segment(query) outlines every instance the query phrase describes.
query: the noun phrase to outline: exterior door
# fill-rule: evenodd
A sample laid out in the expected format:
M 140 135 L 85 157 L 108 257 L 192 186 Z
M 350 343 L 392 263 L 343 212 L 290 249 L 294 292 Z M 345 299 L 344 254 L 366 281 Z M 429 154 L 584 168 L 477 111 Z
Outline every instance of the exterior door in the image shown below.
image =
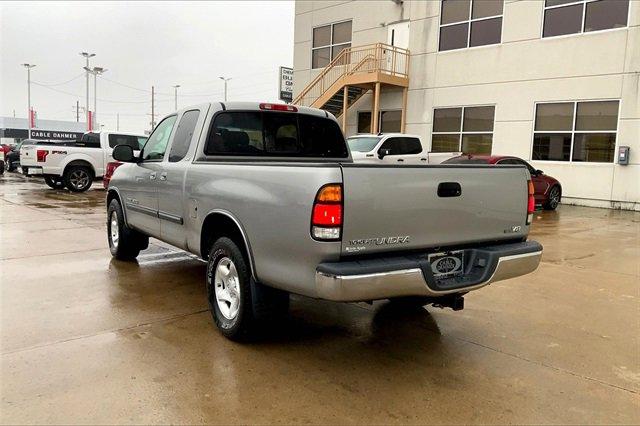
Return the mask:
M 127 222 L 133 227 L 153 236 L 160 236 L 160 222 L 158 216 L 158 205 L 157 184 L 162 167 L 162 162 L 176 119 L 175 115 L 166 118 L 159 124 L 150 136 L 141 153 L 141 161 L 135 165 L 135 180 L 130 187 L 124 187 L 123 195 L 127 217 Z
M 409 45 L 409 21 L 406 21 L 388 25 L 387 44 L 401 48 L 408 49 Z M 404 71 L 405 64 L 401 59 L 402 57 L 398 55 L 394 56 L 393 52 L 386 52 L 386 59 L 387 63 L 386 70 L 396 72 Z
M 410 137 L 391 137 L 384 141 L 378 152 L 379 155 L 381 150 L 389 150 L 389 154 L 384 156 L 382 160 L 384 163 L 395 164 L 427 164 L 427 154 L 423 150 L 419 139 Z
M 206 116 L 206 110 L 194 109 L 185 112 L 181 115 L 172 140 L 168 155 L 162 163 L 157 182 L 158 196 L 158 211 L 160 222 L 160 234 L 163 240 L 181 248 L 186 248 L 186 234 L 184 230 L 185 223 L 188 219 L 188 208 L 183 188 L 187 168 L 193 157 L 199 135 L 194 129 L 201 129 Z

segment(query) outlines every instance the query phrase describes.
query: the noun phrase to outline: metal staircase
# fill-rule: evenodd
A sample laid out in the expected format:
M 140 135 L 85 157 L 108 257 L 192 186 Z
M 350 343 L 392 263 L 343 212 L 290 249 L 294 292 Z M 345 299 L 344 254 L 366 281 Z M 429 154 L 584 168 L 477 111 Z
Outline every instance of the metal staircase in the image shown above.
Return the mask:
M 353 105 L 369 90 L 373 90 L 372 107 L 372 132 L 377 132 L 378 125 L 379 97 L 382 88 L 393 86 L 403 88 L 402 129 L 404 129 L 407 91 L 409 84 L 409 66 L 410 54 L 408 50 L 381 43 L 369 45 L 345 48 L 302 90 L 294 100 L 294 104 L 319 108 L 329 111 L 337 117 L 342 116 L 343 131 L 346 127 L 346 110 Z

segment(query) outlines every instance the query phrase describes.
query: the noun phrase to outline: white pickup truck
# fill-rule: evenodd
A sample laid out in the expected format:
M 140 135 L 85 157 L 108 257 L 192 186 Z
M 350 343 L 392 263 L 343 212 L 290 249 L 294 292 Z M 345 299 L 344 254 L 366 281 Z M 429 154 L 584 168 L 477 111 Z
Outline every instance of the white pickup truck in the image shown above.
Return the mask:
M 119 132 L 100 131 L 84 133 L 80 141 L 30 145 L 23 145 L 20 150 L 20 159 L 23 173 L 27 175 L 42 175 L 49 187 L 56 189 L 65 187 L 74 192 L 80 192 L 88 190 L 91 186 L 94 179 L 101 178 L 104 174 L 107 163 L 113 161 L 112 152 L 115 145 L 129 145 L 136 151 L 140 150 L 148 138 L 144 135 Z
M 448 159 L 462 154 L 459 152 L 429 152 L 425 150 L 419 136 L 400 133 L 381 133 L 379 134 L 359 134 L 349 137 L 347 140 L 352 156 L 354 162 L 359 163 L 381 163 L 405 165 L 428 164 L 439 164 Z

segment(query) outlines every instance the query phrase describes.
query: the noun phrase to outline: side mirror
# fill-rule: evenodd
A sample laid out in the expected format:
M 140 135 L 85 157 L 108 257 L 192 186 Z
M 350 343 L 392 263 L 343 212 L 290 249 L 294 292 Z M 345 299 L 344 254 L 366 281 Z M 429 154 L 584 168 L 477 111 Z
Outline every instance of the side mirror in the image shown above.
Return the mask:
M 112 155 L 115 160 L 122 162 L 130 162 L 132 163 L 137 162 L 137 158 L 135 157 L 134 152 L 132 147 L 128 145 L 116 145 L 113 150 Z
M 386 156 L 390 155 L 391 151 L 390 149 L 380 149 L 378 152 L 378 157 L 379 159 L 383 159 Z
M 535 169 L 535 173 L 538 177 L 539 176 L 543 174 L 545 173 L 542 170 L 538 169 L 536 171 Z

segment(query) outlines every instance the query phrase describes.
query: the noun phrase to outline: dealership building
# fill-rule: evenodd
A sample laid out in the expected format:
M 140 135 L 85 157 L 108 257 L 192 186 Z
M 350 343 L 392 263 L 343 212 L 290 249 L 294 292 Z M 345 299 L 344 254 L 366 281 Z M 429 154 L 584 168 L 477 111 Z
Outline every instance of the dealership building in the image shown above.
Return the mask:
M 388 0 L 384 1 L 295 1 L 294 103 L 326 109 L 336 115 L 346 134 L 401 131 L 421 136 L 425 149 L 436 152 L 460 151 L 472 154 L 512 155 L 525 159 L 563 184 L 563 203 L 602 207 L 640 210 L 640 1 L 614 0 L 468 0 L 417 1 Z
M 38 140 L 79 140 L 86 130 L 86 123 L 82 122 L 69 121 L 47 120 L 37 119 L 35 125 L 31 131 L 31 138 Z M 4 117 L 0 117 L 0 143 L 7 144 L 13 144 L 28 138 L 28 118 Z

